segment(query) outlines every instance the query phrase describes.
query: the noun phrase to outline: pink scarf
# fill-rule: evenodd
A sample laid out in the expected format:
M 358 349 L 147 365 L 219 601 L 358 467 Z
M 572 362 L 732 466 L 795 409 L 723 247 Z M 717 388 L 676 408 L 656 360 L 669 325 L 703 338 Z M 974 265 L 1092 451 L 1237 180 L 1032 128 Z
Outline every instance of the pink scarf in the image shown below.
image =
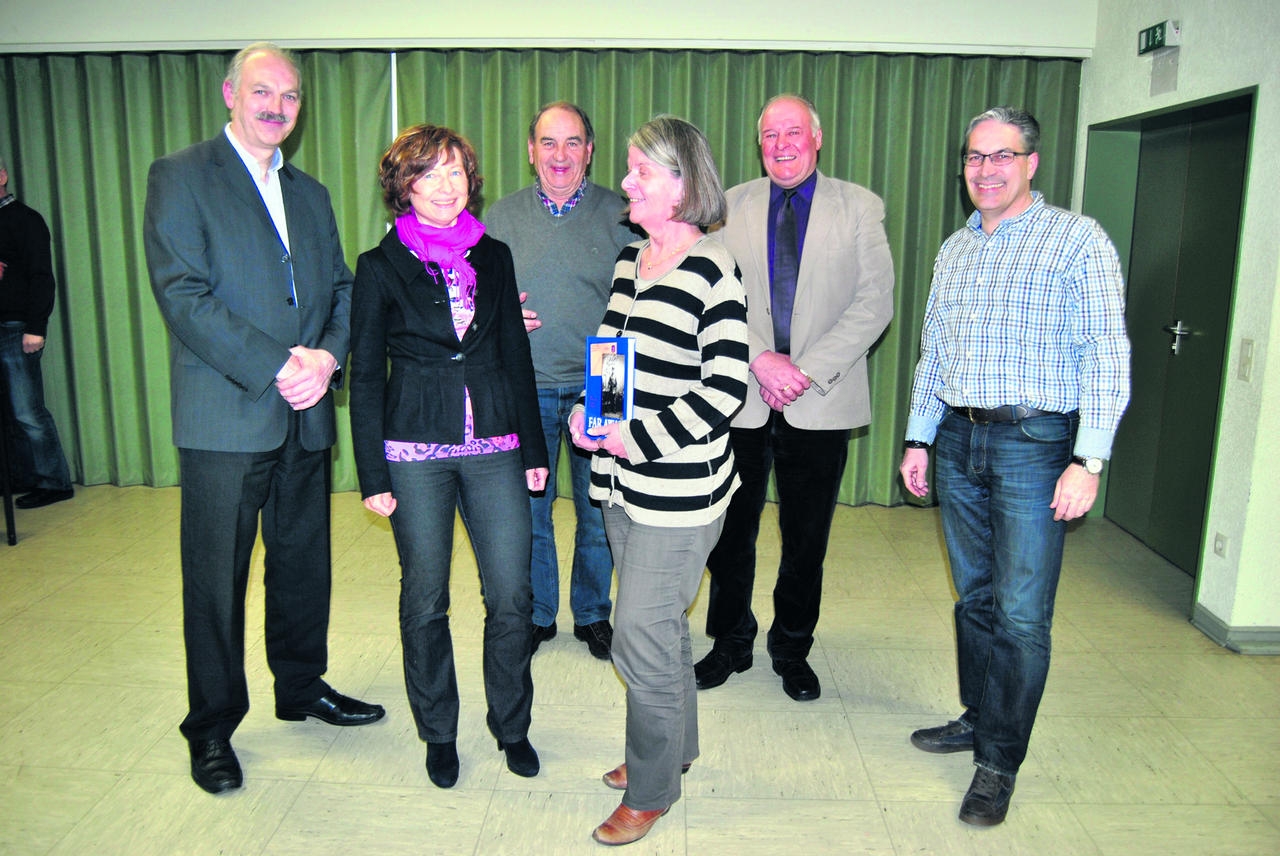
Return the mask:
M 396 218 L 395 223 L 398 239 L 424 263 L 434 262 L 443 270 L 453 270 L 466 305 L 473 306 L 476 281 L 475 271 L 465 257 L 467 251 L 475 245 L 484 233 L 485 227 L 471 213 L 464 209 L 453 226 L 441 228 L 425 225 L 418 220 L 413 210 L 410 209 Z

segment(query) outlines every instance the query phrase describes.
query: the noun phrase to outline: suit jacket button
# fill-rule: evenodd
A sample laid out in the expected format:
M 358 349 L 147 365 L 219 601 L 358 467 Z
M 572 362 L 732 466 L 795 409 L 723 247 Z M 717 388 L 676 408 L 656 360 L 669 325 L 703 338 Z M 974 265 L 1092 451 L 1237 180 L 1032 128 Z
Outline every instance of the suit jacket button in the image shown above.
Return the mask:
M 460 362 L 464 361 L 465 357 L 461 352 L 452 355 L 451 360 L 455 362 Z

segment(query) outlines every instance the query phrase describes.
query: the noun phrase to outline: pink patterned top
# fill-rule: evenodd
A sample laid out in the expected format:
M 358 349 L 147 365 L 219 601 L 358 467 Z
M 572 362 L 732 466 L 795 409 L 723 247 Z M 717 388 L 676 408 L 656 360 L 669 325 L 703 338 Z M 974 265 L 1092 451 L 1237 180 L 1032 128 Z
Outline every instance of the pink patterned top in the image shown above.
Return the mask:
M 414 462 L 487 454 L 514 450 L 520 447 L 518 434 L 481 438 L 474 437 L 474 422 L 470 392 L 465 390 L 465 416 L 464 435 L 462 444 L 422 443 L 408 441 L 384 440 L 384 452 L 386 460 L 393 462 L 407 461 Z M 448 293 L 454 329 L 460 340 L 473 320 L 475 312 L 474 297 L 464 298 L 454 270 L 450 268 L 446 272 Z

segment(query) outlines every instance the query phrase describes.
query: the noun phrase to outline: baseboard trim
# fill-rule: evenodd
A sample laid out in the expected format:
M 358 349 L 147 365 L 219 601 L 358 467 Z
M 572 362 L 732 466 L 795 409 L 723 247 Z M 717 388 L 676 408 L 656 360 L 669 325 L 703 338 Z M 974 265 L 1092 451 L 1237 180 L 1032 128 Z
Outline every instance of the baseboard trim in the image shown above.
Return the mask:
M 1280 655 L 1280 627 L 1231 627 L 1201 605 L 1196 603 L 1191 619 L 1193 625 L 1216 643 L 1238 653 L 1253 655 Z

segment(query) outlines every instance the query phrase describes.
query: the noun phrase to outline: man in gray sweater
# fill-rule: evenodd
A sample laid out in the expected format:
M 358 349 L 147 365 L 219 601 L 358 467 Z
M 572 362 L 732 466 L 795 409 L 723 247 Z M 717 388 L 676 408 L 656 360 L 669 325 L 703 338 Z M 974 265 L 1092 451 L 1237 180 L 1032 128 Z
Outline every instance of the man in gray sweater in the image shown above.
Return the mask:
M 567 436 L 567 416 L 584 388 L 585 339 L 597 329 L 608 299 L 616 256 L 635 237 L 625 217 L 626 202 L 620 195 L 586 180 L 595 142 L 590 118 L 579 106 L 561 101 L 542 106 L 529 125 L 528 154 L 537 176 L 535 183 L 493 203 L 484 219 L 489 234 L 511 247 L 519 289 L 526 294 L 525 314 L 536 375 L 540 408 L 552 475 L 543 496 L 532 496 L 533 536 L 531 575 L 533 594 L 533 649 L 555 636 L 559 599 L 559 573 L 552 515 L 561 435 Z M 594 657 L 611 660 L 610 594 L 612 561 L 599 508 L 589 502 L 590 457 L 569 443 L 568 450 L 576 523 L 570 598 L 575 637 L 585 642 Z

